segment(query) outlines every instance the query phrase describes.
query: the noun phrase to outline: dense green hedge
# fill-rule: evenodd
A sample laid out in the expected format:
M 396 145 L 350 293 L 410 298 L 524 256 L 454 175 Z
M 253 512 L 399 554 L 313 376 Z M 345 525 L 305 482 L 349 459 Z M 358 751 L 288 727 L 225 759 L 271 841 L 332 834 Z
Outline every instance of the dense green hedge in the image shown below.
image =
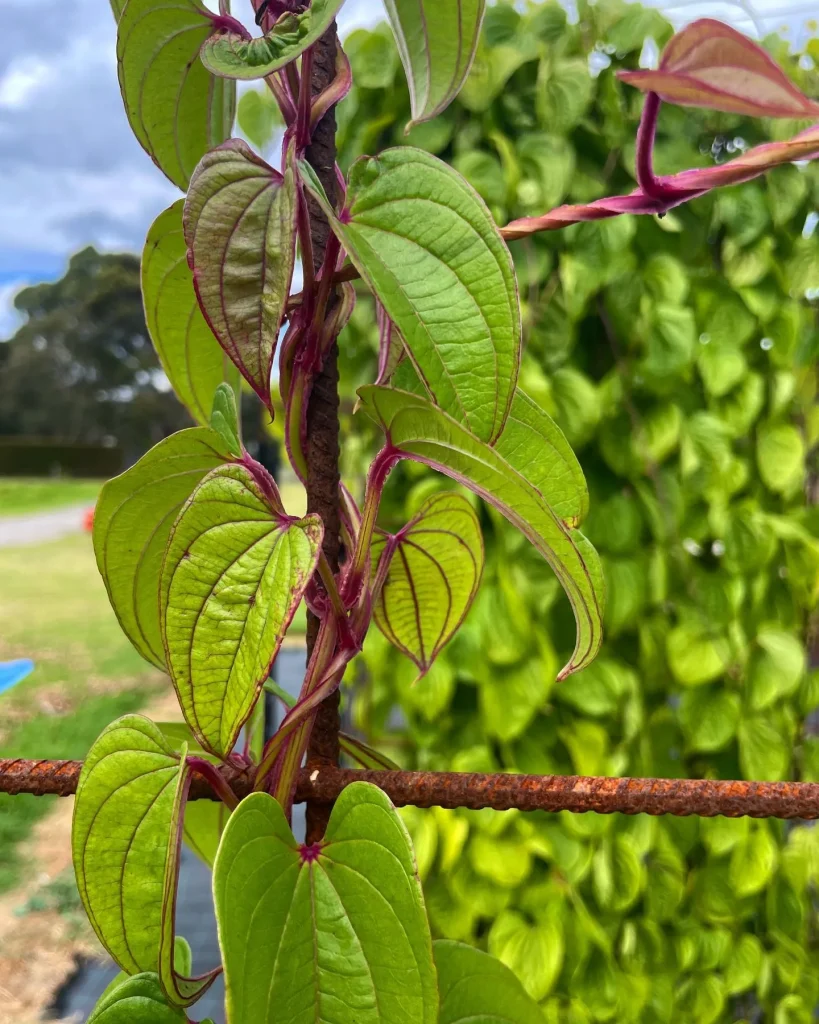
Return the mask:
M 608 584 L 607 641 L 596 664 L 558 687 L 552 680 L 575 635 L 568 608 L 547 566 L 487 508 L 480 510 L 489 560 L 480 597 L 465 626 L 424 679 L 375 632 L 358 666 L 353 711 L 359 725 L 409 767 L 599 774 L 819 780 L 819 742 L 815 736 L 819 673 L 806 673 L 805 636 L 819 590 L 818 518 L 804 500 L 819 426 L 815 403 L 819 242 L 805 219 L 819 203 L 819 171 L 815 167 L 781 169 L 763 180 L 698 200 L 661 219 L 623 217 L 514 243 L 528 342 L 522 384 L 554 414 L 578 452 L 592 491 L 588 533 L 604 557 Z M 815 888 L 819 875 L 819 838 L 813 828 L 770 822 L 438 811 L 410 814 L 433 925 L 439 934 L 485 945 L 514 968 L 551 1022 L 810 1021 L 819 998 Z M 535 5 L 523 16 L 504 3 L 488 9 L 480 57 L 460 99 L 444 116 L 403 136 L 409 101 L 388 31 L 356 32 L 347 40 L 357 87 L 340 112 L 342 161 L 406 140 L 450 159 L 483 195 L 498 221 L 633 188 L 634 138 L 642 97 L 616 82 L 615 68 L 635 66 L 647 35 L 661 47 L 671 30 L 657 12 L 600 0 L 571 25 L 556 2 Z M 657 144 L 660 172 L 723 160 L 742 146 L 793 132 L 793 124 L 760 124 L 710 112 L 663 108 Z M 373 307 L 363 298 L 342 341 L 342 375 L 346 396 L 374 375 Z M 389 486 L 384 523 L 401 524 L 442 480 L 406 464 Z M 819 95 L 819 77 L 772 39 L 769 43 L 809 94 Z M 374 440 L 356 416 L 344 454 L 351 471 Z M 396 740 L 396 704 L 407 727 Z

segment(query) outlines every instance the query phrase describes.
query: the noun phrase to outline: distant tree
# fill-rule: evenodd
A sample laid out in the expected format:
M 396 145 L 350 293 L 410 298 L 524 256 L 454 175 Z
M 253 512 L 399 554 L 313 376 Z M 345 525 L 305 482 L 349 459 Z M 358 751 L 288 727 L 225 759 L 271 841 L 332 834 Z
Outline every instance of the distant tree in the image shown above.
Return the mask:
M 16 296 L 15 305 L 26 320 L 9 342 L 0 344 L 0 435 L 38 435 L 73 442 L 119 444 L 132 459 L 168 434 L 190 424 L 188 415 L 168 388 L 146 329 L 140 289 L 139 258 L 129 254 L 101 254 L 91 246 L 72 256 L 67 272 L 59 281 L 27 287 Z

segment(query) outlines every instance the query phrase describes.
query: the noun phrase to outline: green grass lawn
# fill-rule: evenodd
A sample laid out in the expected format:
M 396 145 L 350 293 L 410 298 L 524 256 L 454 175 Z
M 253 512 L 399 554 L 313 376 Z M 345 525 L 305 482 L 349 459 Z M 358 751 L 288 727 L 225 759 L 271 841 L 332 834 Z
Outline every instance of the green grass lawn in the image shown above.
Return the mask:
M 103 482 L 98 480 L 63 478 L 54 479 L 34 478 L 0 477 L 0 517 L 25 515 L 31 513 L 49 511 L 74 504 L 86 503 L 94 505 Z
M 79 534 L 37 547 L 0 549 L 0 659 L 32 657 L 37 666 L 24 682 L 0 697 L 0 757 L 82 759 L 96 736 L 116 717 L 139 708 L 163 691 L 166 679 L 140 658 L 122 633 L 111 609 L 95 564 L 89 535 Z M 19 844 L 57 798 L 0 795 L 0 892 L 12 886 L 20 876 Z

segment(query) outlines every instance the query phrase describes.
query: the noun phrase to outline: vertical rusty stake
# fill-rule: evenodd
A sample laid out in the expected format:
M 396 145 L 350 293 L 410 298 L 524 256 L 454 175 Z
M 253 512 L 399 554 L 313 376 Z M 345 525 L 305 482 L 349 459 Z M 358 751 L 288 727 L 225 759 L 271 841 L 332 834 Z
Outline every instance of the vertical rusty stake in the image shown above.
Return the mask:
M 324 526 L 324 552 L 333 571 L 338 571 L 340 539 L 339 492 L 339 410 L 337 348 L 334 342 L 314 383 L 307 411 L 307 510 L 321 516 Z M 312 732 L 307 754 L 308 770 L 339 762 L 339 693 L 335 692 L 320 706 Z M 336 125 L 334 108 L 330 108 L 316 127 L 305 156 L 316 172 L 331 203 L 335 202 L 337 192 L 335 175 L 336 145 L 335 139 Z M 334 78 L 337 40 L 335 22 L 313 48 L 311 89 L 314 96 L 324 90 Z M 316 267 L 322 262 L 330 232 L 329 223 L 316 202 L 310 196 L 309 201 L 312 245 Z M 324 835 L 332 804 L 307 802 L 307 843 L 318 842 Z M 308 660 L 317 638 L 319 620 L 308 612 L 307 633 Z

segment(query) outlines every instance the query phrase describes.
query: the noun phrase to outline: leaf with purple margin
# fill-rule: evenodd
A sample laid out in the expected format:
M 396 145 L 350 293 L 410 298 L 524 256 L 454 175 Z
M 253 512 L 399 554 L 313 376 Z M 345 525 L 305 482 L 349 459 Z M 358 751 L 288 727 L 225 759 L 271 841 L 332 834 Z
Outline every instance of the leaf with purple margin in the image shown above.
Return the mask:
M 158 580 L 168 539 L 177 514 L 196 486 L 208 472 L 230 460 L 231 455 L 219 434 L 204 426 L 178 432 L 163 440 L 124 473 L 107 482 L 103 488 L 95 510 L 93 530 L 93 543 L 97 564 L 106 586 L 111 604 L 123 630 L 142 657 L 164 671 L 166 662 L 160 626 Z
M 183 223 L 196 292 L 203 313 L 216 338 L 267 407 L 271 407 L 270 378 L 278 335 L 294 268 L 296 228 L 296 194 L 295 171 L 289 160 L 284 177 L 259 157 L 241 140 L 233 139 L 209 153 L 201 161 L 192 178 L 184 209 Z
M 119 20 L 117 46 L 119 80 L 128 120 L 139 142 L 167 177 L 182 190 L 186 189 L 194 168 L 207 151 L 225 141 L 232 129 L 235 107 L 235 83 L 213 78 L 199 60 L 199 48 L 211 34 L 213 15 L 197 0 L 128 0 Z
M 477 517 L 467 498 L 453 492 L 434 494 L 423 503 L 414 517 L 395 536 L 375 536 L 371 550 L 374 572 L 379 559 L 389 559 L 388 575 L 374 607 L 375 621 L 388 640 L 415 663 L 423 675 L 428 671 L 438 654 L 459 628 L 473 601 L 479 586 L 484 563 L 483 541 Z
M 148 232 L 141 265 L 141 280 L 147 327 L 155 349 L 177 397 L 201 426 L 208 426 L 214 393 L 219 384 L 226 381 L 236 390 L 239 386 L 238 372 L 213 335 L 200 311 L 188 262 L 182 222 L 183 200 L 180 199 L 158 216 Z
M 436 0 L 386 0 L 386 8 L 406 74 L 410 93 L 412 118 L 407 127 L 433 119 L 445 110 L 459 92 L 469 73 L 478 45 L 486 0 L 456 0 L 443 4 Z
M 286 631 L 316 565 L 323 535 L 321 520 L 313 515 L 297 520 L 275 510 L 275 502 L 264 484 L 242 464 L 217 468 L 199 484 L 177 518 L 169 540 L 160 582 L 160 614 L 169 670 L 186 719 L 203 748 L 224 759 L 231 753 L 240 731 L 254 707 Z
M 455 420 L 420 396 L 371 385 L 358 389 L 362 404 L 371 417 L 382 426 L 390 444 L 406 457 L 436 469 L 462 484 L 492 504 L 525 535 L 552 567 L 572 606 L 577 626 L 575 653 L 557 678 L 562 678 L 590 663 L 598 652 L 602 639 L 602 617 L 604 601 L 604 584 L 601 564 L 595 549 L 580 531 L 567 525 L 551 506 L 547 498 L 494 448 L 479 441 Z
M 260 38 L 252 38 L 238 21 L 235 25 L 221 27 L 209 37 L 202 47 L 201 58 L 204 65 L 215 75 L 233 79 L 248 80 L 264 78 L 295 60 L 321 37 L 330 26 L 344 0 L 313 0 L 310 8 L 300 13 L 285 13 L 276 22 L 270 31 Z
M 210 985 L 219 971 L 197 978 L 182 978 L 174 973 L 174 910 L 179 861 L 178 834 L 190 778 L 184 759 L 168 745 L 158 727 L 142 716 L 127 715 L 106 728 L 89 751 L 78 782 L 72 830 L 72 855 L 79 891 L 90 921 L 100 941 L 123 970 L 131 974 L 147 971 L 158 971 L 166 997 L 179 1005 L 189 1005 Z

